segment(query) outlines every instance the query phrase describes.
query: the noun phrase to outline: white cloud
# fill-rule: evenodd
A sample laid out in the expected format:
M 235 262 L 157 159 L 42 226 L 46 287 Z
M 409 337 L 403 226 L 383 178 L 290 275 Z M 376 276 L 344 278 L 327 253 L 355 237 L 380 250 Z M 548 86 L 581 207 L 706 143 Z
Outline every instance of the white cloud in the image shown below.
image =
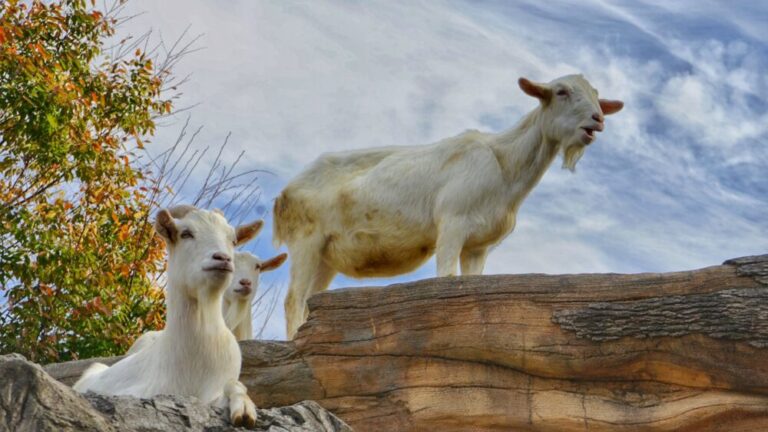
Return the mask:
M 768 87 L 768 81 L 761 66 L 748 61 L 757 53 L 751 52 L 750 47 L 740 41 L 727 44 L 716 41 L 710 41 L 694 49 L 680 41 L 675 43 L 682 55 L 690 59 L 694 66 L 690 73 L 675 76 L 667 81 L 659 96 L 658 109 L 673 122 L 682 127 L 701 144 L 712 147 L 726 158 L 739 157 L 735 152 L 745 151 L 742 145 L 750 140 L 768 137 L 768 112 L 763 108 L 762 112 L 755 109 L 751 100 L 756 99 L 768 105 L 765 91 Z

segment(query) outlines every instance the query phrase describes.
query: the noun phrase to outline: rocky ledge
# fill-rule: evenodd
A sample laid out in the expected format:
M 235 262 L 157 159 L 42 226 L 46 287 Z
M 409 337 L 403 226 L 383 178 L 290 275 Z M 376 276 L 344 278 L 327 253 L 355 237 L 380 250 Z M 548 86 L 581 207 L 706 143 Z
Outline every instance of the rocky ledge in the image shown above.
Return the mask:
M 205 405 L 193 398 L 173 396 L 161 396 L 150 399 L 139 399 L 131 397 L 109 397 L 90 393 L 83 396 L 49 376 L 39 365 L 29 362 L 19 354 L 0 356 L 0 431 L 57 431 L 134 431 L 138 432 L 191 431 L 220 432 L 244 430 L 229 425 L 224 410 Z M 290 406 L 258 410 L 257 431 L 282 432 L 352 432 L 351 428 L 314 402 L 304 401 Z
M 565 432 L 712 431 L 745 432 L 768 431 L 768 255 L 731 259 L 720 265 L 689 271 L 644 274 L 500 275 L 437 278 L 390 286 L 334 290 L 313 296 L 309 301 L 310 315 L 293 342 L 242 341 L 243 364 L 240 377 L 258 407 L 282 407 L 311 398 L 359 431 Z M 71 385 L 93 359 L 46 366 L 48 374 Z M 99 359 L 109 364 L 118 358 Z

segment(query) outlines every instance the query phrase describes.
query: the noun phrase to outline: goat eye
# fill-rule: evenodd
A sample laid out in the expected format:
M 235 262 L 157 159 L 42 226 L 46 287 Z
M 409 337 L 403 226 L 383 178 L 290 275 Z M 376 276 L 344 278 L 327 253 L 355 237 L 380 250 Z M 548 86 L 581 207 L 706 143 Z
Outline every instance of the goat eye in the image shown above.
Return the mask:
M 556 94 L 559 96 L 566 96 L 568 95 L 568 91 L 565 89 L 559 89 Z
M 185 230 L 181 233 L 180 237 L 184 239 L 189 239 L 194 238 L 194 237 L 193 233 L 189 230 Z

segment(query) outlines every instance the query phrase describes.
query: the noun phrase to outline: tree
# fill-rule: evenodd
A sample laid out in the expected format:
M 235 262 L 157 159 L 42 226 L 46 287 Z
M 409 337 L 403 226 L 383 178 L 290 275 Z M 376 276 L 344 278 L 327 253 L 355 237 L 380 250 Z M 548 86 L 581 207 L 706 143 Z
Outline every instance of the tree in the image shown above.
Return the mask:
M 0 317 L 0 352 L 18 352 L 39 363 L 122 353 L 139 333 L 162 326 L 162 290 L 156 276 L 162 271 L 163 245 L 154 236 L 149 216 L 160 191 L 149 166 L 136 163 L 145 142 L 155 131 L 155 118 L 170 112 L 172 103 L 162 91 L 170 76 L 169 61 L 158 67 L 144 49 L 109 57 L 104 47 L 113 36 L 118 22 L 113 10 L 101 12 L 82 0 L 22 3 L 12 0 L 0 3 L 0 289 L 5 298 Z M 131 44 L 125 40 L 119 43 L 123 48 Z

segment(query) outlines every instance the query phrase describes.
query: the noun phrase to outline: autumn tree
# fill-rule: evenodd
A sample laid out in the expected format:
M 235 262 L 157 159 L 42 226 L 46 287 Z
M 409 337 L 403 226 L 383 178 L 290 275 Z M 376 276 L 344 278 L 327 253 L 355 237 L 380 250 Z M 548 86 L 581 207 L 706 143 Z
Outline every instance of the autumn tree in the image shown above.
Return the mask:
M 136 163 L 145 141 L 155 130 L 155 118 L 171 111 L 171 101 L 162 91 L 170 75 L 169 62 L 157 67 L 151 56 L 124 40 L 117 45 L 132 48 L 114 57 L 104 47 L 113 42 L 117 19 L 113 10 L 103 11 L 82 0 L 64 0 L 52 2 L 0 1 L 0 295 L 0 352 L 18 352 L 39 363 L 122 353 L 139 333 L 162 325 L 162 291 L 154 280 L 162 268 L 163 247 L 153 235 L 150 212 L 157 200 L 158 184 L 147 165 Z

